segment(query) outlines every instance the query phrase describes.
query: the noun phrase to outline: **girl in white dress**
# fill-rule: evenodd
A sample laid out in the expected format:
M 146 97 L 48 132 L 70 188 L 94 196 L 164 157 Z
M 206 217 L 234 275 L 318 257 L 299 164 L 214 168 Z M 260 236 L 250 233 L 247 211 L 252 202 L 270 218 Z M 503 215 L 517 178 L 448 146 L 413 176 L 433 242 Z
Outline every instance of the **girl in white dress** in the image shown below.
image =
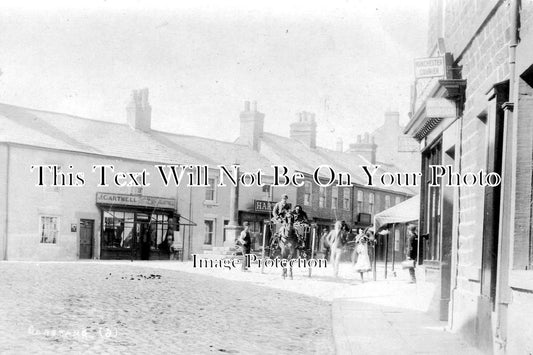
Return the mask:
M 355 270 L 360 273 L 362 282 L 364 283 L 364 273 L 371 271 L 371 266 L 369 257 L 368 252 L 368 245 L 370 240 L 367 235 L 361 234 L 356 237 L 355 242 L 356 243 L 355 250 L 357 254 L 357 261 L 355 265 Z

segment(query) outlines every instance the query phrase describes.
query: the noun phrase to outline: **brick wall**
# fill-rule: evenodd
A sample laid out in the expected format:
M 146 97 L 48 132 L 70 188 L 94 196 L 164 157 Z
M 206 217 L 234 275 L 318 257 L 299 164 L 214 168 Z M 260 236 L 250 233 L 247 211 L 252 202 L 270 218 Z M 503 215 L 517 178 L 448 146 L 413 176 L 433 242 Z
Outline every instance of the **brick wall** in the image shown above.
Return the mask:
M 509 72 L 508 63 L 509 21 L 508 6 L 502 1 L 458 1 L 446 1 L 445 18 L 445 43 L 447 50 L 452 52 L 458 66 L 462 67 L 462 78 L 467 80 L 461 135 L 461 153 L 460 158 L 461 172 L 475 172 L 486 167 L 486 126 L 482 116 L 487 114 L 489 103 L 486 95 L 493 85 L 507 79 Z M 480 293 L 480 281 L 482 260 L 484 189 L 480 187 L 460 187 L 459 192 L 458 219 L 457 261 L 457 284 L 453 293 L 453 328 L 476 340 L 478 331 L 477 316 L 478 307 L 477 298 Z
M 533 127 L 532 119 L 533 109 L 533 88 L 526 83 L 523 79 L 519 79 L 518 91 L 519 93 L 517 101 L 515 105 L 515 111 L 517 127 L 517 153 L 516 178 L 514 248 L 513 268 L 523 270 L 530 264 L 529 259 L 530 240 L 532 188 L 532 159 L 533 145 L 532 141 Z M 533 57 L 531 60 L 533 65 Z

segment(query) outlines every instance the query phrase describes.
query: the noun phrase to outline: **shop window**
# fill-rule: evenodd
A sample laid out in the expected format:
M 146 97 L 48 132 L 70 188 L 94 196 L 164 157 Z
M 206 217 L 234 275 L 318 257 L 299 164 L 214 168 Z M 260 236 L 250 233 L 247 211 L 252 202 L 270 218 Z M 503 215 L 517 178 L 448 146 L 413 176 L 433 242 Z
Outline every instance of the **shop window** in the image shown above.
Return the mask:
M 151 237 L 150 241 L 151 249 L 155 250 L 156 249 L 165 249 L 168 244 L 167 240 L 168 236 L 168 216 L 160 214 L 152 214 L 150 225 L 150 229 Z
M 369 199 L 368 197 L 369 207 L 369 212 L 371 215 L 375 213 L 374 212 L 375 196 L 374 193 L 369 193 Z
M 321 186 L 320 185 L 319 194 L 319 206 L 320 208 L 324 208 L 325 207 L 326 193 L 326 188 Z
M 56 244 L 59 233 L 59 217 L 49 216 L 40 216 L 40 243 L 47 244 Z
M 384 209 L 389 209 L 391 206 L 391 202 L 390 197 L 389 195 L 385 195 L 385 205 Z
M 338 203 L 338 187 L 334 186 L 332 189 L 332 209 L 337 209 Z
M 401 203 L 401 198 L 398 196 L 396 196 L 395 199 L 395 205 L 399 205 L 397 204 Z
M 364 200 L 363 191 L 359 190 L 357 192 L 357 212 L 359 213 L 363 213 L 363 202 Z
M 212 245 L 214 237 L 214 220 L 206 220 L 204 221 L 205 227 L 204 245 Z
M 205 200 L 208 201 L 216 201 L 216 179 L 214 178 L 209 178 L 208 181 L 208 185 L 206 188 Z
M 102 242 L 102 247 L 109 248 L 131 248 L 133 241 L 134 214 L 133 213 L 117 211 L 103 211 L 104 219 Z
M 308 205 L 307 206 L 311 205 L 312 190 L 312 186 L 311 182 L 307 181 L 304 184 L 305 191 L 304 194 L 304 205 Z
M 102 248 L 109 249 L 114 249 L 123 248 L 128 249 L 137 247 L 139 242 L 144 239 L 150 242 L 150 248 L 153 250 L 166 250 L 168 246 L 168 238 L 173 235 L 173 231 L 169 224 L 173 219 L 167 214 L 161 213 L 154 213 L 150 214 L 137 212 L 115 211 L 103 211 Z
M 350 189 L 346 188 L 345 188 L 343 192 L 343 209 L 346 210 L 350 210 Z

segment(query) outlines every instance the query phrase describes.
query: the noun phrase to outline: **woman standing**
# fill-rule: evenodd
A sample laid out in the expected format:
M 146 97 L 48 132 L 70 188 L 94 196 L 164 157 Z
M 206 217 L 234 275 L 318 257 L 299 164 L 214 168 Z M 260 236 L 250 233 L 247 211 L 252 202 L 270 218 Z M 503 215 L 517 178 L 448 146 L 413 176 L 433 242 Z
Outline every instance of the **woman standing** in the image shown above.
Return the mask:
M 370 241 L 369 237 L 365 233 L 361 233 L 356 236 L 355 243 L 355 251 L 357 254 L 357 263 L 355 264 L 355 268 L 356 272 L 360 272 L 361 280 L 364 284 L 364 273 L 371 271 L 371 266 L 368 251 L 368 245 Z

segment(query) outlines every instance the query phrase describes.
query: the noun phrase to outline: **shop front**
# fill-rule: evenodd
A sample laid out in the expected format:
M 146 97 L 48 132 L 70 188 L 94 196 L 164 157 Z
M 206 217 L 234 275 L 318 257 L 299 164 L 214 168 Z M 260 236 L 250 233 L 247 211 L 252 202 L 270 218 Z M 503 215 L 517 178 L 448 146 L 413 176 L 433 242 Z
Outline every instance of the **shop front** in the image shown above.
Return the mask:
M 241 225 L 245 222 L 249 222 L 249 228 L 252 238 L 252 250 L 259 250 L 262 246 L 262 238 L 264 229 L 265 221 L 271 219 L 271 212 L 275 202 L 271 201 L 258 200 L 254 200 L 254 209 L 249 211 L 239 211 L 239 224 Z M 272 233 L 268 227 L 265 241 L 265 245 L 268 246 L 270 242 L 270 238 Z
M 101 214 L 101 224 L 100 259 L 165 260 L 170 259 L 171 247 L 174 242 L 174 232 L 179 231 L 179 215 L 175 212 L 175 199 L 134 195 L 129 195 L 105 193 L 97 193 L 96 202 Z

